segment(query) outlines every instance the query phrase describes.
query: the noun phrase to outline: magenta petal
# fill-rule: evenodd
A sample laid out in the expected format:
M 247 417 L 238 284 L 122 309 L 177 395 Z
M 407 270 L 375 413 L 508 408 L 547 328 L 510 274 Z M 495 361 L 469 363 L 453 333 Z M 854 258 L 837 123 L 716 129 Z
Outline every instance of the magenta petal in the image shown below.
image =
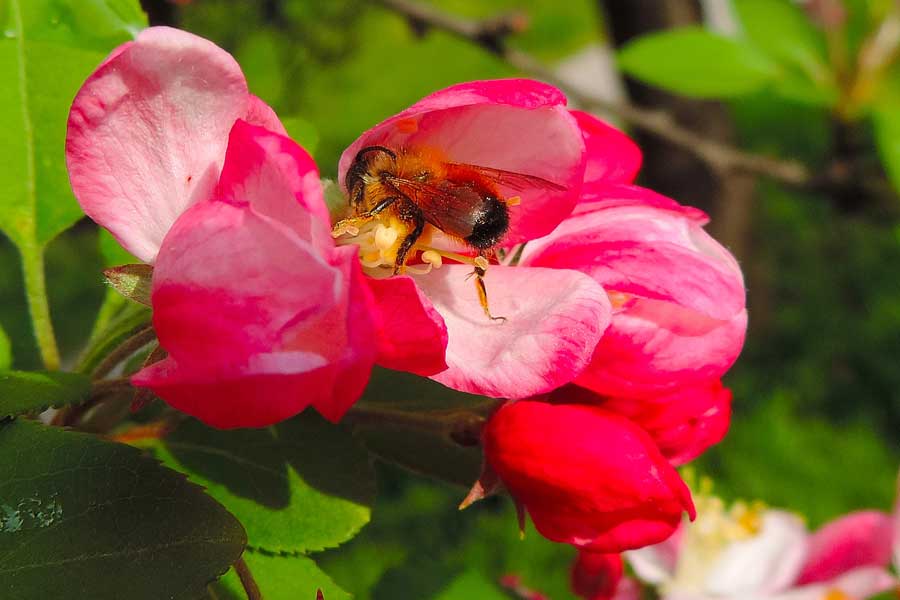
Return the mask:
M 526 245 L 520 265 L 575 269 L 589 274 L 610 293 L 614 308 L 612 324 L 598 346 L 595 358 L 577 383 L 608 396 L 645 397 L 718 378 L 731 366 L 742 348 L 746 327 L 745 293 L 741 273 L 733 257 L 701 228 L 701 216 L 651 192 L 630 186 L 608 186 L 602 189 L 611 196 L 582 204 L 550 235 Z
M 472 267 L 461 265 L 447 265 L 415 280 L 443 318 L 449 335 L 446 356 L 448 369 L 431 378 L 457 390 L 494 397 L 523 398 L 547 392 L 568 382 L 582 371 L 599 339 L 609 322 L 610 308 L 604 290 L 588 277 L 574 271 L 492 266 L 485 277 L 492 314 L 506 318 L 506 322 L 490 321 L 481 308 L 473 281 L 466 279 Z
M 633 182 L 642 163 L 642 154 L 638 146 L 622 132 L 588 113 L 572 110 L 571 113 L 576 119 L 584 137 L 586 149 L 586 165 L 584 177 L 585 182 L 628 183 Z
M 182 215 L 164 241 L 154 272 L 153 292 L 154 324 L 162 347 L 169 352 L 170 363 L 137 373 L 134 384 L 147 386 L 178 408 L 216 427 L 260 426 L 296 413 L 310 403 L 327 417 L 335 421 L 360 394 L 367 381 L 374 358 L 373 330 L 368 318 L 368 296 L 354 249 L 323 256 L 321 250 L 288 228 L 247 209 L 223 202 L 201 202 Z
M 235 120 L 253 113 L 255 120 L 272 124 L 274 117 L 249 95 L 243 74 L 232 56 L 214 44 L 189 33 L 161 26 L 143 30 L 135 41 L 121 46 L 90 76 L 76 96 L 69 117 L 66 148 L 67 164 L 73 189 L 83 209 L 94 220 L 111 231 L 126 249 L 142 260 L 152 263 L 163 239 L 173 222 L 188 206 L 210 197 L 221 167 L 229 131 Z
M 328 211 L 324 201 L 318 170 L 313 160 L 307 152 L 290 139 L 260 127 L 238 120 L 231 131 L 223 170 L 215 193 L 217 200 L 249 205 L 254 212 L 287 226 L 326 252 L 334 247 Z
M 878 511 L 870 510 L 851 513 L 825 525 L 811 536 L 809 543 L 809 553 L 801 573 L 797 581 L 797 585 L 827 581 L 855 568 L 864 566 L 885 567 L 890 563 L 892 548 L 892 523 L 890 515 Z
M 384 279 L 366 279 L 373 296 L 378 340 L 378 352 L 377 363 L 381 366 L 425 376 L 436 374 L 447 369 L 445 357 L 448 340 L 447 329 L 442 317 L 410 277 L 392 277 Z
M 564 108 L 565 98 L 556 88 L 535 81 L 511 79 L 460 84 L 435 93 L 366 132 L 345 150 L 339 164 L 339 180 L 342 184 L 348 168 L 359 150 L 370 145 L 384 145 L 392 148 L 409 147 L 434 149 L 451 161 L 507 170 L 545 179 L 565 187 L 563 191 L 539 187 L 524 189 L 500 187 L 502 197 L 520 196 L 521 204 L 510 208 L 510 229 L 503 243 L 511 245 L 547 234 L 570 213 L 578 199 L 584 172 L 584 142 L 574 117 Z

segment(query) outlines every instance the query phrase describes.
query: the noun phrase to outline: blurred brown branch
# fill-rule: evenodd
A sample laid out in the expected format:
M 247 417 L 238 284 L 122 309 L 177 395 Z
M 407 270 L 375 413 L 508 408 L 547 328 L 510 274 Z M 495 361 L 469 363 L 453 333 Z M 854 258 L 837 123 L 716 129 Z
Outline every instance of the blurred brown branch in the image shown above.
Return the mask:
M 795 161 L 748 153 L 737 148 L 708 138 L 680 125 L 668 113 L 643 108 L 624 102 L 614 102 L 574 90 L 551 69 L 529 54 L 509 47 L 505 42 L 508 36 L 522 30 L 525 20 L 519 12 L 483 20 L 466 19 L 449 14 L 432 6 L 409 0 L 375 0 L 381 5 L 407 18 L 419 32 L 430 28 L 445 31 L 478 45 L 501 58 L 515 68 L 565 90 L 570 99 L 589 110 L 611 114 L 634 126 L 663 138 L 696 156 L 718 173 L 739 172 L 766 176 L 792 186 L 808 188 L 819 188 L 834 184 L 845 184 L 839 172 L 829 172 L 822 176 L 814 176 L 805 165 Z

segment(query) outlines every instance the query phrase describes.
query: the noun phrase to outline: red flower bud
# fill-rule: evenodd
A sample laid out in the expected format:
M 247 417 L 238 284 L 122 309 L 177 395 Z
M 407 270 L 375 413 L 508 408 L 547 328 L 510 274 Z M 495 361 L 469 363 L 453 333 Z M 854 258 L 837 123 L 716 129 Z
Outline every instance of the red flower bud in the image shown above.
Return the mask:
M 556 405 L 534 401 L 519 401 L 504 405 L 491 418 L 484 429 L 483 442 L 487 465 L 499 476 L 514 499 L 526 509 L 538 531 L 549 539 L 591 549 L 603 553 L 617 552 L 659 542 L 670 536 L 680 523 L 683 510 L 694 518 L 694 508 L 688 488 L 657 448 L 648 434 L 624 417 L 598 407 L 583 405 Z

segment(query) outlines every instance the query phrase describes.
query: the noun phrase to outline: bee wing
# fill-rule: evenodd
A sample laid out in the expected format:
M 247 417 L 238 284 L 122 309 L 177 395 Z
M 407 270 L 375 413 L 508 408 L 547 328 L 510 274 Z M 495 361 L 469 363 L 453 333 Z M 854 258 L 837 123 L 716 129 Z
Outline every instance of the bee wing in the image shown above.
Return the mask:
M 399 177 L 389 177 L 388 182 L 404 196 L 419 207 L 428 222 L 445 232 L 464 236 L 471 232 L 471 212 L 484 202 L 473 188 L 463 185 L 453 185 L 447 182 L 440 186 Z
M 446 163 L 452 168 L 460 169 L 462 171 L 469 170 L 497 184 L 516 191 L 522 191 L 535 188 L 559 191 L 566 191 L 566 187 L 539 177 L 505 170 L 463 163 L 452 163 Z

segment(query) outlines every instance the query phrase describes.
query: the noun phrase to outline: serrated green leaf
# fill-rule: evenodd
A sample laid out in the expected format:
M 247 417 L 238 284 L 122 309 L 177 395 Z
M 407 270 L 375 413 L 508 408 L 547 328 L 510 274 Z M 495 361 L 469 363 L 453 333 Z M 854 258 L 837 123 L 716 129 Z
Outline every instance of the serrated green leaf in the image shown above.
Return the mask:
M 0 371 L 4 371 L 10 369 L 12 365 L 12 356 L 11 343 L 7 335 L 4 330 L 0 327 Z
M 250 547 L 275 552 L 308 552 L 336 546 L 353 537 L 369 520 L 374 494 L 374 474 L 367 454 L 344 428 L 330 424 L 308 411 L 302 415 L 271 428 L 222 431 L 209 428 L 190 420 L 153 448 L 163 462 L 187 474 L 236 515 L 247 529 Z
M 104 269 L 104 276 L 111 287 L 124 297 L 147 306 L 151 306 L 151 290 L 153 267 L 146 264 L 130 264 Z
M 381 459 L 416 473 L 464 487 L 470 487 L 479 477 L 482 465 L 482 453 L 478 447 L 463 447 L 449 439 L 435 434 L 402 427 L 385 424 L 377 426 L 357 426 L 353 432 L 363 443 L 368 450 Z
M 131 38 L 133 33 L 146 24 L 136 0 L 4 0 L 0 5 L 0 21 L 4 35 L 0 37 L 0 77 L 5 83 L 0 88 L 0 125 L 4 132 L 4 142 L 0 147 L 0 187 L 5 191 L 0 198 L 0 227 L 20 248 L 41 247 L 81 217 L 82 213 L 70 191 L 65 166 L 64 152 L 67 114 L 72 98 L 85 79 L 115 45 Z
M 255 551 L 249 551 L 244 554 L 244 559 L 258 586 L 263 597 L 267 600 L 315 600 L 317 590 L 322 590 L 324 600 L 348 600 L 352 597 L 332 581 L 328 575 L 321 570 L 313 560 L 305 556 L 285 555 L 276 555 Z M 232 568 L 222 579 L 211 586 L 217 600 L 245 600 L 246 594 L 238 577 Z
M 900 113 L 895 105 L 889 104 L 884 106 L 878 106 L 872 112 L 872 119 L 877 147 L 883 166 L 894 189 L 900 191 Z
M 60 407 L 85 401 L 90 394 L 91 384 L 88 378 L 77 373 L 48 372 L 6 371 L 0 374 L 0 420 L 10 416 L 29 413 L 38 413 L 50 407 Z
M 772 61 L 748 42 L 718 35 L 697 27 L 687 27 L 643 36 L 625 45 L 619 52 L 618 61 L 621 68 L 628 74 L 647 83 L 684 95 L 703 98 L 724 98 L 745 95 L 761 88 L 777 76 L 779 70 Z
M 443 591 L 435 596 L 433 600 L 467 600 L 476 598 L 480 600 L 508 600 L 508 596 L 503 593 L 497 586 L 489 581 L 478 571 L 470 570 L 460 575 Z
M 238 521 L 197 486 L 131 447 L 104 441 L 93 436 L 40 425 L 36 422 L 17 420 L 0 428 L 0 596 L 22 600 L 77 597 L 98 600 L 126 598 L 133 600 L 194 599 L 204 592 L 206 584 L 225 571 L 240 556 L 247 537 Z

